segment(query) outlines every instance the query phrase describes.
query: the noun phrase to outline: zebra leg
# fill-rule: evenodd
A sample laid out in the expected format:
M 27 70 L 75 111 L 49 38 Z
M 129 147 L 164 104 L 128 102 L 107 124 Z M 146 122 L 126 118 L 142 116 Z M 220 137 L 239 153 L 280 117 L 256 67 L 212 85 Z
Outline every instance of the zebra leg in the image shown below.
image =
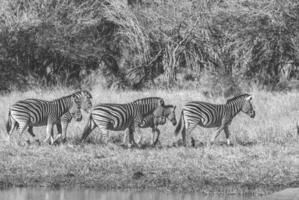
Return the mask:
M 183 128 L 181 132 L 182 136 L 182 140 L 183 146 L 186 146 L 186 135 L 187 137 L 186 133 L 187 135 L 191 126 L 190 125 L 187 121 L 184 121 L 185 125 L 184 123 Z
M 132 127 L 131 125 L 129 128 L 129 145 L 130 147 L 134 147 L 138 146 L 134 139 L 134 126 Z
M 151 138 L 152 144 L 153 147 L 156 140 L 155 139 L 155 135 L 156 131 L 155 127 L 152 127 L 152 136 Z
M 55 141 L 58 141 L 60 137 L 61 139 L 62 133 L 61 122 L 57 122 L 59 123 L 56 123 L 57 132 L 58 132 L 56 137 L 54 139 L 53 144 L 57 142 Z
M 68 123 L 62 122 L 60 120 L 60 122 L 56 124 L 56 129 L 57 127 L 58 134 L 54 140 L 54 143 L 60 138 L 62 137 L 62 142 L 65 143 L 66 141 L 66 130 L 68 126 Z
M 105 143 L 103 144 L 108 144 L 109 140 L 109 131 L 108 130 L 103 128 L 102 130 L 101 128 L 102 136 L 101 137 L 103 142 Z
M 157 132 L 157 136 L 155 142 L 154 141 L 153 146 L 156 146 L 157 142 L 158 144 L 160 133 L 160 131 L 156 126 L 155 131 Z
M 10 141 L 10 138 L 15 129 L 18 125 L 18 121 L 17 123 L 11 116 L 11 125 L 8 135 L 8 141 Z
M 25 124 L 19 124 L 19 133 L 20 131 L 18 141 L 17 143 L 22 146 L 21 144 L 21 140 L 24 132 L 27 128 L 28 126 L 28 122 L 23 123 Z
M 29 134 L 33 137 L 35 137 L 35 134 L 33 132 L 33 126 L 29 126 L 28 130 Z
M 67 132 L 66 132 L 68 127 L 68 123 L 61 123 L 62 127 L 62 138 L 63 136 L 62 140 L 63 138 L 63 142 L 64 144 L 67 140 L 67 135 L 66 137 Z
M 125 130 L 123 138 L 123 141 L 122 145 L 126 146 L 128 138 L 128 135 L 127 130 Z
M 138 139 L 137 142 L 136 142 L 139 147 L 144 141 L 143 142 L 143 137 L 141 136 L 143 136 L 140 130 L 139 126 L 135 126 L 134 131 L 135 129 L 135 137 L 137 132 Z M 134 134 L 133 136 L 133 141 L 134 139 Z
M 91 132 L 91 131 L 95 129 L 96 125 L 92 118 L 90 117 L 87 122 L 84 128 L 83 133 L 81 138 L 81 142 L 83 142 L 88 136 Z M 99 128 L 101 129 L 100 126 Z
M 50 138 L 50 143 L 48 144 L 52 145 L 54 141 L 53 136 L 53 124 L 52 123 L 48 123 L 47 126 L 47 134 L 46 139 L 42 142 L 46 143 Z
M 29 134 L 34 138 L 35 138 L 35 134 L 33 132 L 33 126 L 29 126 L 28 131 Z M 28 138 L 27 143 L 30 144 L 30 140 Z M 36 139 L 37 142 L 40 142 L 38 141 L 40 140 Z
M 223 129 L 221 126 L 215 133 L 210 142 L 211 145 L 215 143 L 216 139 L 219 135 Z
M 195 129 L 196 125 L 197 124 L 188 124 L 190 125 L 186 126 L 186 130 L 183 130 L 182 133 L 183 144 L 185 147 L 192 146 L 191 141 L 191 137 L 190 139 L 192 131 Z
M 226 136 L 227 144 L 229 147 L 230 145 L 231 144 L 229 139 L 230 135 L 231 135 L 229 130 L 228 127 L 225 127 L 224 130 Z

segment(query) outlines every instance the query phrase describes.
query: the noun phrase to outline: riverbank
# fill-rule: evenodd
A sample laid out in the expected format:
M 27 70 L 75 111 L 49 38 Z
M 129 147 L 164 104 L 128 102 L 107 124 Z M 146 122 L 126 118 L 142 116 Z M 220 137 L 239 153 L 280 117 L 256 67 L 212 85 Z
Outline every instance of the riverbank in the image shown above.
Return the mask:
M 299 171 L 298 166 L 299 162 L 298 139 L 283 147 L 275 145 L 257 145 L 249 147 L 239 146 L 232 147 L 218 146 L 185 149 L 184 147 L 174 148 L 152 149 L 126 149 L 114 144 L 103 146 L 96 144 L 90 144 L 76 145 L 71 143 L 59 146 L 33 146 L 24 147 L 1 145 L 0 178 L 1 188 L 16 186 L 17 187 L 34 187 L 38 186 L 55 188 L 66 187 L 90 187 L 100 189 L 132 189 L 143 190 L 147 189 L 181 191 L 193 191 L 211 193 L 215 192 L 238 193 L 246 193 L 250 192 L 261 193 L 273 191 L 283 188 L 299 186 Z
M 69 142 L 63 145 L 53 146 L 32 144 L 25 147 L 5 143 L 4 141 L 7 136 L 5 130 L 5 122 L 9 105 L 20 99 L 31 97 L 45 99 L 52 99 L 72 92 L 65 90 L 39 90 L 22 93 L 18 92 L 0 97 L 0 130 L 2 141 L 0 145 L 0 188 L 15 187 L 49 187 L 53 188 L 68 187 L 75 187 L 124 190 L 128 189 L 145 190 L 149 189 L 179 191 L 194 191 L 206 193 L 215 192 L 238 193 L 252 193 L 263 194 L 289 187 L 299 187 L 299 140 L 296 128 L 296 120 L 298 120 L 299 94 L 295 92 L 285 93 L 271 93 L 258 91 L 252 92 L 254 96 L 253 102 L 256 112 L 256 117 L 252 119 L 242 113 L 233 121 L 230 129 L 232 133 L 232 148 L 221 144 L 225 139 L 223 134 L 220 135 L 216 145 L 209 147 L 205 145 L 214 129 L 195 129 L 193 134 L 197 148 L 172 147 L 174 127 L 168 122 L 161 129 L 160 140 L 163 148 L 128 149 L 119 145 L 123 133 L 111 133 L 111 142 L 107 145 L 101 144 L 99 140 L 100 133 L 97 129 L 91 134 L 87 143 L 79 144 L 77 139 L 81 136 L 86 118 L 86 114 L 82 122 L 72 122 L 68 130 Z M 134 92 L 113 92 L 94 89 L 92 92 L 94 104 L 102 102 L 113 102 L 122 103 L 147 96 L 159 96 L 164 98 L 166 103 L 177 105 L 177 119 L 184 103 L 190 100 L 201 100 L 218 103 L 225 102 L 224 98 L 210 99 L 195 91 L 162 91 Z M 41 141 L 45 136 L 45 127 L 33 128 L 37 136 Z M 142 131 L 146 141 L 148 141 L 151 131 L 147 129 Z M 12 140 L 16 139 L 18 133 L 14 132 Z M 29 133 L 23 135 L 29 138 Z

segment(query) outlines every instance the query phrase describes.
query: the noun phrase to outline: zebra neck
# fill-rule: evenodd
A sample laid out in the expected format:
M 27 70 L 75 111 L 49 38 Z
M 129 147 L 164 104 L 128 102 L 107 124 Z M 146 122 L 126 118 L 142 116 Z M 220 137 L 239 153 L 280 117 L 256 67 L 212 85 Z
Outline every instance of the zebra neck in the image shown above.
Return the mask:
M 142 105 L 140 105 L 132 103 L 133 104 L 130 104 L 131 107 L 130 112 L 131 110 L 130 115 L 134 117 L 135 120 L 139 123 L 141 123 L 143 120 Z
M 227 107 L 230 111 L 231 118 L 232 117 L 236 116 L 240 111 L 241 111 L 243 103 L 240 101 L 235 101 L 231 102 L 226 105 Z
M 66 97 L 62 98 L 59 99 L 55 100 L 54 99 L 54 104 L 57 109 L 58 116 L 59 115 L 61 115 L 67 112 L 68 112 L 72 105 L 72 102 L 70 97 L 66 98 Z

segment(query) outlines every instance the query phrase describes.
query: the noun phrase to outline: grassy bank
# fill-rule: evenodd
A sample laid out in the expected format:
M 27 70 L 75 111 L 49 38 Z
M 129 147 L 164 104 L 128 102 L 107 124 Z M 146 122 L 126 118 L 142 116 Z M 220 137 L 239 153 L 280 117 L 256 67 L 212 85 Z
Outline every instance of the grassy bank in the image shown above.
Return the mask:
M 233 122 L 231 127 L 233 147 L 222 146 L 220 141 L 225 141 L 223 134 L 218 140 L 218 144 L 208 148 L 206 144 L 214 129 L 197 129 L 192 133 L 196 140 L 197 148 L 172 147 L 174 127 L 169 123 L 160 128 L 162 149 L 126 149 L 117 144 L 120 133 L 113 133 L 111 137 L 116 143 L 102 145 L 99 140 L 99 131 L 95 130 L 91 135 L 90 143 L 77 145 L 76 140 L 81 134 L 85 122 L 72 122 L 68 131 L 69 143 L 60 146 L 36 145 L 21 147 L 11 144 L 7 144 L 3 141 L 0 145 L 0 186 L 35 186 L 68 187 L 78 186 L 85 187 L 94 187 L 104 189 L 127 189 L 131 188 L 138 189 L 176 190 L 189 191 L 241 193 L 251 191 L 261 193 L 291 186 L 299 186 L 299 140 L 296 130 L 296 120 L 298 120 L 299 93 L 272 93 L 253 91 L 254 98 L 253 102 L 256 110 L 256 118 L 252 119 L 241 113 Z M 177 119 L 183 104 L 190 100 L 203 100 L 218 103 L 224 102 L 226 99 L 208 99 L 196 91 L 158 91 L 136 92 L 115 92 L 98 89 L 93 89 L 92 93 L 94 98 L 94 103 L 107 102 L 117 102 L 122 103 L 146 96 L 159 96 L 164 98 L 167 103 L 177 105 Z M 67 90 L 58 89 L 49 91 L 43 91 L 37 90 L 24 93 L 14 92 L 9 95 L 0 97 L 0 124 L 1 135 L 4 140 L 6 136 L 4 123 L 7 117 L 8 106 L 17 100 L 29 97 L 52 99 L 71 92 Z M 37 136 L 42 140 L 45 136 L 45 127 L 33 129 Z M 144 137 L 149 140 L 150 130 L 143 130 Z

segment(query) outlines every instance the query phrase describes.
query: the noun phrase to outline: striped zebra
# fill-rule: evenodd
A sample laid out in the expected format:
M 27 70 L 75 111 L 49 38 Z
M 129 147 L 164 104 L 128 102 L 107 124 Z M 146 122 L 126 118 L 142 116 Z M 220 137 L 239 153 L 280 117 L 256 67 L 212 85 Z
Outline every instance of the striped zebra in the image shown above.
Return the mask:
M 220 104 L 220 105 L 197 101 L 190 102 L 185 105 L 182 110 L 178 126 L 177 126 L 175 131 L 175 135 L 177 135 L 183 126 L 182 137 L 184 146 L 186 146 L 186 137 L 190 135 L 192 130 L 198 125 L 205 128 L 209 128 L 216 127 L 218 128 L 214 136 L 210 142 L 214 142 L 222 130 L 224 130 L 226 137 L 228 146 L 230 143 L 230 139 L 229 141 L 230 132 L 228 128 L 231 123 L 232 119 L 241 111 L 253 118 L 255 117 L 255 112 L 251 102 L 252 96 L 248 94 L 243 94 L 227 100 L 226 104 Z
M 57 137 L 56 137 L 54 142 L 61 138 L 62 138 L 62 142 L 65 143 L 66 141 L 66 135 L 68 126 L 72 119 L 73 118 L 70 112 L 65 112 L 67 113 L 63 114 L 59 121 L 56 125 L 58 133 Z M 91 103 L 92 96 L 88 91 L 84 90 L 78 95 L 81 95 L 77 97 L 81 98 L 81 102 L 83 102 L 81 106 L 81 109 L 88 113 L 92 107 L 92 101 Z M 77 121 L 79 120 L 75 118 L 76 122 Z
M 83 102 L 84 98 L 81 97 L 85 95 L 85 91 L 81 91 L 72 94 L 52 101 L 48 101 L 37 99 L 27 99 L 19 101 L 9 107 L 8 118 L 6 125 L 6 128 L 9 136 L 11 136 L 15 128 L 18 128 L 20 133 L 19 136 L 19 143 L 24 132 L 28 127 L 28 131 L 31 136 L 34 137 L 33 128 L 35 126 L 42 126 L 47 125 L 47 134 L 46 139 L 43 141 L 46 142 L 50 139 L 50 144 L 52 144 L 54 140 L 53 135 L 53 125 L 60 122 L 60 117 L 67 112 L 69 112 L 73 118 L 79 121 L 82 119 L 81 109 L 81 105 L 85 106 L 86 102 Z
M 163 125 L 166 123 L 166 119 L 167 119 L 172 122 L 173 126 L 175 126 L 177 122 L 175 112 L 176 106 L 170 105 L 161 105 L 156 108 L 152 114 L 150 114 L 143 118 L 142 122 L 138 125 L 141 128 L 151 128 L 152 130 L 152 144 L 154 147 L 158 143 L 160 134 L 160 130 L 158 128 L 159 125 Z M 155 133 L 157 133 L 156 140 L 155 137 Z
M 95 127 L 99 127 L 102 133 L 101 138 L 102 136 L 106 144 L 109 137 L 109 131 L 121 131 L 129 128 L 129 143 L 133 145 L 137 145 L 134 139 L 134 135 L 133 134 L 135 130 L 142 121 L 145 116 L 152 113 L 157 107 L 164 104 L 164 99 L 157 97 L 148 97 L 150 98 L 145 98 L 137 100 L 133 102 L 125 104 L 100 104 L 92 108 L 88 121 L 84 129 L 82 136 L 81 141 L 84 141 L 90 133 Z

